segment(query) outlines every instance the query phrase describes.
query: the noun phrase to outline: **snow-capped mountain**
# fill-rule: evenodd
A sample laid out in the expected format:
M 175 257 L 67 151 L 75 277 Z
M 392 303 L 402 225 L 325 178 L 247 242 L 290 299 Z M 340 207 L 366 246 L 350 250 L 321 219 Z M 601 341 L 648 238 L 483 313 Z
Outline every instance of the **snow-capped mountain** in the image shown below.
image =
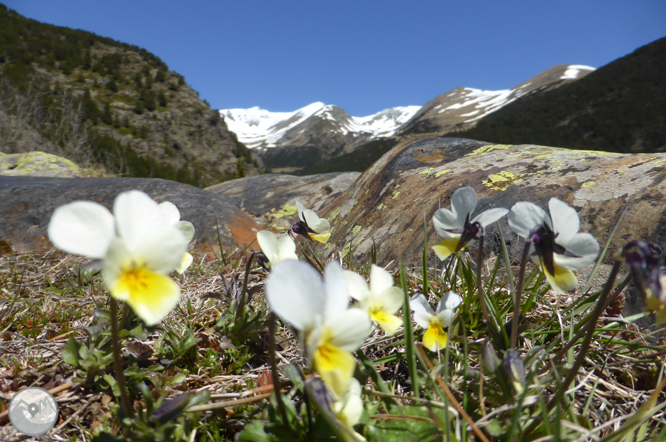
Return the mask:
M 240 141 L 250 148 L 269 148 L 290 145 L 304 145 L 312 142 L 315 135 L 311 129 L 326 129 L 331 130 L 347 139 L 351 136 L 352 145 L 370 138 L 390 137 L 422 107 L 412 106 L 390 108 L 366 117 L 353 117 L 337 106 L 316 102 L 292 112 L 273 112 L 257 107 L 246 109 L 230 109 L 220 110 L 220 114 L 224 118 L 229 130 L 236 133 Z
M 510 89 L 493 91 L 464 87 L 458 87 L 437 97 L 424 105 L 414 116 L 411 120 L 398 130 L 398 134 L 431 133 L 437 133 L 442 134 L 454 129 L 469 128 L 482 118 L 527 94 L 559 86 L 565 83 L 578 80 L 596 69 L 581 65 L 557 65 Z

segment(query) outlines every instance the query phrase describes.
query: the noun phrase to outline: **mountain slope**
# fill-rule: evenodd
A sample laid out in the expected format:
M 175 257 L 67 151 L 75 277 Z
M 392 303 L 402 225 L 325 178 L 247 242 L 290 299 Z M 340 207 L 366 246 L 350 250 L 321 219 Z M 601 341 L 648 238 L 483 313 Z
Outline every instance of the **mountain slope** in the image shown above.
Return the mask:
M 549 90 L 579 79 L 594 71 L 592 67 L 577 65 L 556 65 L 520 84 L 510 89 L 493 91 L 462 87 L 458 87 L 428 102 L 403 126 L 398 131 L 400 135 L 435 133 L 443 134 L 452 130 L 470 127 L 493 112 L 520 98 L 536 91 Z
M 484 118 L 473 129 L 447 134 L 451 136 L 471 138 L 495 143 L 518 144 L 530 143 L 580 149 L 588 149 L 619 152 L 649 152 L 666 151 L 666 57 L 666 38 L 662 38 L 600 68 L 580 80 L 553 90 L 533 94 L 515 102 Z
M 230 132 L 217 112 L 212 110 L 186 83 L 182 76 L 169 70 L 159 58 L 145 50 L 87 32 L 49 25 L 25 18 L 0 4 L 0 136 L 0 151 L 11 153 L 34 149 L 36 137 L 36 131 L 45 142 L 40 144 L 41 149 L 64 156 L 83 165 L 101 164 L 111 173 L 131 176 L 164 178 L 205 186 L 247 174 L 257 174 L 259 168 L 250 151 Z

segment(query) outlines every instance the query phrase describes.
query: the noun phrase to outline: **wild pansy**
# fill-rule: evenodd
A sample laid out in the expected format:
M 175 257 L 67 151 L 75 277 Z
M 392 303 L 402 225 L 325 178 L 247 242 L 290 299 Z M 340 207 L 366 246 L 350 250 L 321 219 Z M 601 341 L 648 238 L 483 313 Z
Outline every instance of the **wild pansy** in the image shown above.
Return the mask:
M 657 322 L 659 324 L 666 322 L 666 294 L 664 290 L 666 286 L 666 276 L 662 270 L 664 263 L 665 257 L 663 249 L 659 246 L 655 244 L 650 244 L 640 241 L 633 241 L 626 245 L 623 249 L 621 253 L 630 269 L 633 280 L 643 295 L 646 309 L 655 313 Z
M 299 331 L 299 338 L 304 345 L 308 364 L 313 366 L 336 397 L 342 397 L 347 390 L 354 371 L 356 362 L 352 353 L 362 345 L 369 334 L 371 322 L 366 312 L 359 309 L 348 309 L 349 299 L 349 291 L 344 272 L 337 262 L 330 262 L 324 270 L 324 281 L 315 269 L 305 262 L 293 260 L 287 260 L 275 265 L 265 283 L 266 299 L 272 311 L 283 320 Z
M 195 235 L 195 229 L 192 223 L 180 220 L 180 213 L 177 207 L 172 203 L 167 201 L 159 204 L 159 206 L 163 213 L 167 222 L 179 229 L 186 239 L 189 245 Z M 175 270 L 180 274 L 185 272 L 193 262 L 193 258 L 191 254 L 185 251 L 180 264 Z
M 425 347 L 431 351 L 436 352 L 446 347 L 448 340 L 448 335 L 444 329 L 450 326 L 454 317 L 456 308 L 461 304 L 461 297 L 453 291 L 448 291 L 440 300 L 436 311 L 434 311 L 424 295 L 419 293 L 410 299 L 410 307 L 414 314 L 413 317 L 415 322 L 422 328 L 426 330 L 423 336 L 422 341 Z
M 297 260 L 296 249 L 296 245 L 293 240 L 289 235 L 283 235 L 278 239 L 276 235 L 269 231 L 261 231 L 257 233 L 257 238 L 261 251 L 255 256 L 258 263 L 266 270 L 270 269 L 280 262 L 288 259 Z
M 292 225 L 289 230 L 289 235 L 301 235 L 308 239 L 312 239 L 322 243 L 326 243 L 330 236 L 330 223 L 325 219 L 319 218 L 315 212 L 309 209 L 305 209 L 303 205 L 298 201 L 296 201 L 298 214 L 300 220 Z
M 353 427 L 360 422 L 364 407 L 361 396 L 362 392 L 362 387 L 358 380 L 352 378 L 349 384 L 349 386 L 343 397 L 333 403 L 331 408 L 336 417 L 350 430 L 354 432 L 354 435 L 362 440 L 366 439 L 361 435 L 354 431 Z
M 455 191 L 451 197 L 451 210 L 442 208 L 435 212 L 432 220 L 436 231 L 443 239 L 435 244 L 432 248 L 442 261 L 452 254 L 464 248 L 466 244 L 473 240 L 478 240 L 484 233 L 485 227 L 497 221 L 507 214 L 509 210 L 502 208 L 497 208 L 486 210 L 470 220 L 470 216 L 477 204 L 477 196 L 472 187 L 463 187 Z
M 94 202 L 79 201 L 60 206 L 55 210 L 48 227 L 48 234 L 55 247 L 70 253 L 102 260 L 102 273 L 105 284 L 114 298 L 128 303 L 140 318 L 150 325 L 158 324 L 173 308 L 179 300 L 180 290 L 177 284 L 167 276 L 181 265 L 189 241 L 181 229 L 172 222 L 174 218 L 164 215 L 170 208 L 162 208 L 145 193 L 138 191 L 130 191 L 119 194 L 115 201 L 112 214 L 103 206 Z
M 367 312 L 371 320 L 377 323 L 387 335 L 392 335 L 402 325 L 403 320 L 394 314 L 402 307 L 403 299 L 403 293 L 401 289 L 394 286 L 393 276 L 384 269 L 373 264 L 370 273 L 370 284 L 368 284 L 362 276 L 352 271 L 345 271 L 345 275 L 348 283 L 350 296 L 354 299 L 358 301 L 358 307 Z
M 515 204 L 509 213 L 508 218 L 509 225 L 516 234 L 526 239 L 530 244 L 529 254 L 533 262 L 541 267 L 550 285 L 556 293 L 564 293 L 575 289 L 577 285 L 577 279 L 572 270 L 580 269 L 594 262 L 599 252 L 599 244 L 590 233 L 578 233 L 580 226 L 580 221 L 576 210 L 556 198 L 551 198 L 548 204 L 550 212 L 550 217 L 545 211 L 535 204 L 527 202 L 520 202 Z

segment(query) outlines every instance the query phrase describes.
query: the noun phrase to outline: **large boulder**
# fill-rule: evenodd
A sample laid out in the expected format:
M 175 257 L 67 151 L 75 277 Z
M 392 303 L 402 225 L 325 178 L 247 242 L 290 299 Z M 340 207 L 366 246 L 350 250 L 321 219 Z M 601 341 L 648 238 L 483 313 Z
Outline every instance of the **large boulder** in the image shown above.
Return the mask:
M 281 174 L 269 174 L 247 177 L 224 182 L 205 189 L 226 197 L 249 213 L 253 213 L 258 216 L 268 214 L 275 225 L 284 228 L 288 227 L 290 222 L 294 221 L 296 210 L 296 200 L 300 201 L 305 207 L 318 211 L 328 203 L 336 198 L 349 188 L 360 175 L 359 171 L 346 173 L 333 173 L 304 176 L 297 176 Z
M 11 176 L 31 176 L 54 177 L 68 178 L 81 176 L 81 169 L 73 162 L 67 159 L 48 153 L 37 151 L 32 152 L 8 154 L 0 153 L 0 175 Z
M 320 214 L 332 222 L 332 236 L 324 251 L 325 256 L 350 253 L 362 261 L 368 259 L 374 242 L 378 261 L 385 264 L 400 259 L 407 265 L 419 265 L 422 259 L 424 218 L 427 223 L 430 260 L 436 259 L 429 247 L 437 240 L 432 221 L 433 214 L 440 207 L 450 207 L 451 194 L 460 186 L 472 186 L 480 199 L 475 213 L 494 207 L 510 208 L 518 201 L 529 201 L 546 208 L 550 197 L 557 197 L 578 210 L 581 220 L 581 230 L 594 234 L 603 246 L 625 210 L 609 251 L 609 257 L 630 240 L 637 239 L 664 243 L 666 207 L 666 154 L 621 154 L 591 151 L 580 151 L 532 145 L 500 145 L 458 138 L 416 139 L 396 147 L 381 158 L 354 183 L 345 193 L 322 210 Z M 486 242 L 489 251 L 499 249 L 498 231 L 493 225 L 489 230 Z M 505 237 L 512 247 L 516 244 L 515 236 L 510 232 L 505 217 L 500 223 Z
M 22 253 L 42 250 L 51 247 L 45 232 L 54 209 L 59 206 L 77 200 L 85 200 L 97 202 L 111 209 L 114 199 L 119 193 L 133 189 L 142 190 L 158 202 L 170 201 L 180 209 L 181 219 L 193 222 L 196 231 L 191 250 L 199 252 L 219 251 L 217 222 L 223 246 L 247 246 L 256 239 L 256 234 L 261 228 L 246 214 L 225 197 L 188 185 L 166 180 L 135 178 L 53 178 L 0 176 L 0 241 L 7 241 L 16 252 Z

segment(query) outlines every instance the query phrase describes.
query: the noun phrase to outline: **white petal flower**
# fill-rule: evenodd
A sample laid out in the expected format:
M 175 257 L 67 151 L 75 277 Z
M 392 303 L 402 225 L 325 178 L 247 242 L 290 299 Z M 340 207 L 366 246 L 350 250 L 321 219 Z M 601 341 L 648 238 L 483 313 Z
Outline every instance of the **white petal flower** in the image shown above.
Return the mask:
M 305 209 L 303 205 L 298 201 L 296 201 L 299 219 L 304 223 L 307 234 L 310 238 L 325 244 L 330 236 L 330 223 L 325 219 L 319 218 L 315 212 L 309 209 Z
M 403 293 L 401 289 L 393 286 L 393 277 L 386 270 L 373 264 L 371 268 L 369 285 L 361 275 L 351 271 L 344 271 L 349 288 L 351 297 L 359 301 L 358 306 L 367 312 L 371 320 L 375 322 L 383 329 L 386 334 L 393 334 L 402 324 L 402 319 L 394 314 L 402 307 L 403 299 Z
M 268 261 L 266 267 L 269 269 L 273 267 L 280 262 L 289 259 L 296 260 L 299 258 L 296 254 L 296 245 L 289 235 L 283 235 L 278 239 L 276 235 L 269 231 L 261 231 L 257 233 L 257 240 L 262 251 Z
M 354 431 L 353 426 L 359 423 L 363 413 L 364 405 L 361 397 L 362 391 L 362 387 L 358 380 L 352 377 L 347 390 L 342 398 L 334 402 L 332 406 L 332 410 L 335 415 L 346 427 L 352 431 Z M 365 440 L 360 434 L 356 433 L 355 435 L 363 440 Z
M 360 347 L 368 336 L 371 326 L 370 319 L 364 311 L 357 309 L 347 309 L 349 301 L 347 283 L 342 269 L 335 261 L 328 264 L 324 271 L 324 282 L 314 268 L 304 262 L 293 260 L 287 260 L 281 262 L 274 267 L 266 281 L 265 288 L 267 302 L 274 313 L 298 330 L 301 341 L 305 343 L 308 362 L 312 364 L 329 388 L 341 397 L 347 389 L 355 367 L 355 359 L 351 353 Z
M 127 302 L 149 326 L 160 322 L 178 302 L 180 289 L 167 275 L 180 265 L 187 246 L 186 238 L 179 228 L 169 222 L 159 205 L 144 193 L 137 191 L 130 191 L 119 194 L 114 203 L 114 216 L 98 203 L 86 202 L 76 202 L 59 207 L 54 213 L 49 225 L 49 234 L 54 244 L 67 252 L 103 259 L 103 276 L 105 284 L 114 298 Z
M 478 239 L 479 235 L 483 235 L 483 230 L 489 225 L 497 221 L 508 213 L 507 209 L 500 208 L 490 209 L 481 213 L 470 221 L 470 217 L 477 204 L 477 196 L 472 187 L 463 187 L 455 191 L 451 198 L 451 210 L 443 208 L 438 210 L 433 217 L 433 223 L 436 231 L 443 239 L 434 245 L 433 249 L 439 258 L 443 260 L 452 254 L 462 249 L 471 240 Z
M 530 249 L 530 256 L 533 262 L 541 267 L 550 285 L 556 293 L 564 293 L 575 289 L 577 285 L 577 279 L 572 271 L 582 268 L 594 262 L 599 252 L 599 244 L 590 233 L 578 233 L 580 226 L 580 220 L 576 211 L 565 203 L 556 198 L 551 198 L 549 205 L 550 217 L 543 209 L 529 202 L 518 202 L 512 208 L 508 217 L 509 226 L 515 233 L 531 242 Z
M 425 347 L 434 352 L 437 352 L 446 347 L 448 340 L 448 336 L 444 329 L 450 326 L 452 322 L 457 308 L 461 304 L 461 299 L 459 295 L 452 291 L 450 291 L 441 298 L 436 311 L 434 311 L 423 294 L 418 294 L 410 299 L 410 307 L 414 314 L 414 321 L 422 328 L 426 330 L 422 341 Z

